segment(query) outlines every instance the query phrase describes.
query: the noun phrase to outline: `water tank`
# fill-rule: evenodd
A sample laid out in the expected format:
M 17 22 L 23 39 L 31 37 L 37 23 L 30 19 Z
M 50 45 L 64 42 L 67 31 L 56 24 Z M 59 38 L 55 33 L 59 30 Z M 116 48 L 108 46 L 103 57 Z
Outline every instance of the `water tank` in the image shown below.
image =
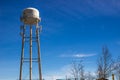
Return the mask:
M 39 16 L 39 11 L 35 8 L 30 8 L 32 7 L 24 9 L 22 13 L 21 20 L 23 23 L 32 25 L 37 23 L 41 20 Z

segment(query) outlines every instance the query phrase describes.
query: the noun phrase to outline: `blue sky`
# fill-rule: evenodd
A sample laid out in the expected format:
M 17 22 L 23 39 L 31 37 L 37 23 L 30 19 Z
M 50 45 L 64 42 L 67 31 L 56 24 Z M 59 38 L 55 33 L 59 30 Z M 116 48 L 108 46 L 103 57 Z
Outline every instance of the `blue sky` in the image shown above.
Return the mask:
M 102 48 L 103 45 L 107 45 L 109 50 L 113 57 L 114 58 L 115 58 L 120 55 L 120 0 L 1 0 L 0 3 L 0 79 L 3 80 L 15 80 L 18 78 L 19 74 L 19 69 L 21 46 L 21 38 L 19 34 L 20 32 L 20 25 L 22 24 L 19 19 L 23 9 L 28 7 L 32 7 L 37 8 L 40 12 L 40 16 L 42 19 L 40 25 L 42 25 L 41 42 L 41 50 L 42 64 L 42 68 L 43 76 L 47 78 L 53 79 L 53 76 L 58 77 L 65 75 L 69 75 L 67 70 L 70 66 L 71 62 L 74 60 L 78 60 L 82 57 L 86 57 L 85 58 L 84 62 L 86 71 L 93 71 L 93 73 L 96 69 L 96 60 L 101 52 Z

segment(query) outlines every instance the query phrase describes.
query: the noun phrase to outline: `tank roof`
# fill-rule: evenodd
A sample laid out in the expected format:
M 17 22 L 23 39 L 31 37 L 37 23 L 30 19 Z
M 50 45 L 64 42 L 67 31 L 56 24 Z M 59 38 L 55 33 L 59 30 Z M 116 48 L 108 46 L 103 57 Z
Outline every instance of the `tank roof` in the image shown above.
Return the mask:
M 27 7 L 29 8 L 25 8 L 23 11 L 27 9 L 35 10 L 39 12 L 38 9 L 31 7 Z

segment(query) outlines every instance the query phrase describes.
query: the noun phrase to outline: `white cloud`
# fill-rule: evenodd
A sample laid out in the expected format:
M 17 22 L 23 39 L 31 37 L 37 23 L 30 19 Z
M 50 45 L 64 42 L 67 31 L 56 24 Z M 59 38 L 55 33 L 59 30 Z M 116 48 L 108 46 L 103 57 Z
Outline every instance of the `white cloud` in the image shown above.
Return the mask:
M 65 76 L 70 77 L 71 76 L 70 71 L 71 67 L 70 69 L 71 65 L 66 65 L 62 67 L 61 68 L 54 71 L 51 71 L 43 75 L 43 78 L 46 80 L 52 80 L 61 79 L 65 79 L 67 77 Z
M 62 79 L 62 76 L 55 74 L 50 73 L 52 74 L 48 75 L 45 75 L 44 78 L 46 80 L 51 80 Z
M 89 57 L 96 56 L 96 54 L 95 53 L 89 54 L 85 54 L 81 53 L 83 54 L 70 54 L 72 55 L 68 54 L 69 55 L 65 54 L 64 54 L 59 57 L 69 57 L 78 58 Z

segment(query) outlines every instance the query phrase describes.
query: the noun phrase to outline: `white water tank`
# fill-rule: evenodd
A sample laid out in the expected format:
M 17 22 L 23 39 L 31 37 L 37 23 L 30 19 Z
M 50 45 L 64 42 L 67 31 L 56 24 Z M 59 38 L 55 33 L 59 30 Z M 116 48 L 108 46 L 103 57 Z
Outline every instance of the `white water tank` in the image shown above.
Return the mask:
M 32 7 L 24 9 L 21 17 L 21 21 L 26 24 L 32 25 L 37 23 L 41 20 L 39 16 L 39 11 L 35 8 L 30 8 Z

